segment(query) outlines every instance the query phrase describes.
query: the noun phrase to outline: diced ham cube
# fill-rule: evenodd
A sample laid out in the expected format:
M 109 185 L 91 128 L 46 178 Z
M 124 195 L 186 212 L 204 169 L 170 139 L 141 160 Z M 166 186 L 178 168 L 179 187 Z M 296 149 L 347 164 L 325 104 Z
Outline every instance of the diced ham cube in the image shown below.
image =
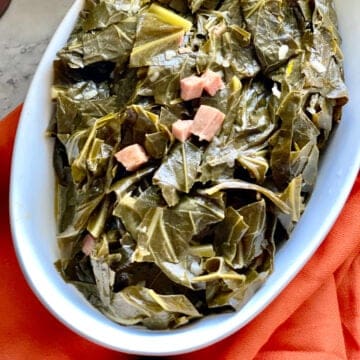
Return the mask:
M 126 147 L 121 150 L 115 154 L 115 158 L 124 166 L 127 171 L 133 171 L 137 169 L 149 160 L 149 158 L 146 153 L 142 146 L 138 144 L 134 144 Z
M 220 75 L 219 74 L 208 69 L 203 73 L 201 77 L 204 81 L 204 88 L 207 93 L 212 96 L 214 96 L 218 90 L 222 89 L 224 88 L 224 84 Z
M 194 118 L 193 125 L 191 129 L 192 134 L 197 135 L 200 140 L 204 140 L 211 141 L 212 139 L 221 127 L 225 117 L 225 114 L 213 107 L 206 105 L 201 105 L 197 111 Z
M 176 139 L 177 139 L 182 142 L 183 142 L 188 139 L 191 135 L 191 130 L 193 122 L 193 120 L 178 120 L 172 124 L 172 133 Z
M 90 234 L 88 234 L 84 237 L 82 247 L 82 251 L 85 255 L 89 256 L 94 249 L 95 247 L 96 241 L 94 237 Z
M 195 99 L 201 97 L 203 90 L 204 82 L 202 78 L 194 75 L 187 77 L 180 80 L 181 98 L 186 101 L 189 100 Z

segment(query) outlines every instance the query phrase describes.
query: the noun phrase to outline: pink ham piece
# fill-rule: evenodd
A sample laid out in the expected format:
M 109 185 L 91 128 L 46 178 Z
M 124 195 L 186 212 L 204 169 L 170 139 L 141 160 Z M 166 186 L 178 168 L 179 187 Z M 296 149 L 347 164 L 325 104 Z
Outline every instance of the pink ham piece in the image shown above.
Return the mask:
M 201 97 L 203 91 L 204 81 L 202 78 L 194 75 L 187 77 L 180 80 L 181 98 L 186 101 L 194 99 Z
M 224 84 L 220 75 L 219 74 L 208 69 L 203 73 L 201 77 L 204 81 L 204 85 L 203 86 L 205 90 L 209 95 L 214 96 L 217 92 L 219 90 L 224 88 Z
M 191 128 L 192 134 L 197 135 L 201 141 L 204 140 L 211 141 L 212 139 L 221 127 L 225 117 L 225 114 L 213 107 L 206 105 L 201 105 L 197 111 L 194 118 L 193 124 Z
M 137 169 L 149 160 L 149 158 L 146 153 L 142 146 L 138 144 L 134 144 L 126 147 L 121 150 L 114 155 L 118 162 L 119 162 L 124 166 L 127 171 L 133 171 Z
M 84 238 L 83 240 L 82 251 L 85 255 L 89 256 L 94 249 L 95 247 L 96 241 L 94 237 L 90 234 L 87 234 Z
M 193 120 L 178 120 L 172 124 L 172 133 L 176 139 L 177 139 L 182 142 L 186 141 L 191 135 L 191 130 L 193 122 Z

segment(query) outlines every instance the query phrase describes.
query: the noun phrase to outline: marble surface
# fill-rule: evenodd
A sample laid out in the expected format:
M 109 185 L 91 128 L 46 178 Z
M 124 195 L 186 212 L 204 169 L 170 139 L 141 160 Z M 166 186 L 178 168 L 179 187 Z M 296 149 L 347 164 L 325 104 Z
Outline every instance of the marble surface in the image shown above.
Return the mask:
M 12 1 L 7 11 L 0 19 L 0 119 L 24 100 L 29 85 L 35 70 L 47 45 L 58 25 L 68 9 L 74 0 L 12 0 Z

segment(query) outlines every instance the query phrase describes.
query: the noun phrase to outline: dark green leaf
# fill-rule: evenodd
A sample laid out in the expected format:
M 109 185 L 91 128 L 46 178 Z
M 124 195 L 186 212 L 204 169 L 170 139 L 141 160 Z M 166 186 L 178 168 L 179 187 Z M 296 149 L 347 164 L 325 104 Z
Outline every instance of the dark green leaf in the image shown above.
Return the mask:
M 118 323 L 126 325 L 130 325 L 142 323 L 149 328 L 158 330 L 163 329 L 174 328 L 186 324 L 190 319 L 202 317 L 191 303 L 184 295 L 163 295 L 157 294 L 154 290 L 145 288 L 140 286 L 130 286 L 115 294 L 111 305 L 105 312 L 108 316 Z
M 201 161 L 202 151 L 190 142 L 186 141 L 186 142 L 177 144 L 163 161 L 161 165 L 154 175 L 153 179 L 153 183 L 159 186 L 163 191 L 164 187 L 163 195 L 169 206 L 175 205 L 172 197 L 166 196 L 169 194 L 168 189 L 169 187 L 181 192 L 189 193 L 196 180 L 199 166 Z
M 135 43 L 130 56 L 130 67 L 137 67 L 153 65 L 158 65 L 166 59 L 166 52 L 176 52 L 178 49 L 184 34 L 184 31 L 182 27 L 169 24 L 158 16 L 149 12 L 145 12 L 140 18 L 137 26 Z

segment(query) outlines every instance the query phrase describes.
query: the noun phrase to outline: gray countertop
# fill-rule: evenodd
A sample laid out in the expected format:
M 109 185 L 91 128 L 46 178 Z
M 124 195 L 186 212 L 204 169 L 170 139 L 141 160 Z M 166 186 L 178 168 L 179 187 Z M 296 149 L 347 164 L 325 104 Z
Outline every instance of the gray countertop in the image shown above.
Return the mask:
M 29 85 L 38 63 L 52 35 L 66 12 L 73 2 L 73 0 L 12 0 L 7 12 L 0 19 L 0 119 L 24 100 Z

